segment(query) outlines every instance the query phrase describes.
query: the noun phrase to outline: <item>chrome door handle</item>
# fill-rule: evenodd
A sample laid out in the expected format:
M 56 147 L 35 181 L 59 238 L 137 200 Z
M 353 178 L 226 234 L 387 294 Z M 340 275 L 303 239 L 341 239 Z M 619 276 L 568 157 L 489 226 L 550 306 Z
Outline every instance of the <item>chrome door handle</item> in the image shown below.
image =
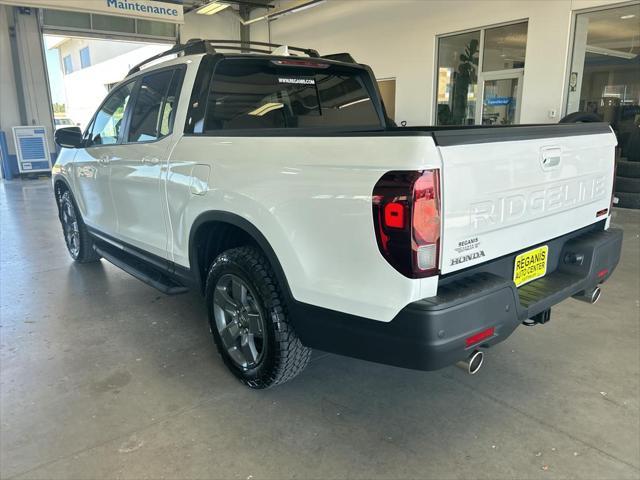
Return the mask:
M 159 159 L 155 157 L 144 157 L 142 158 L 142 162 L 143 164 L 152 165 L 156 165 L 159 163 Z
M 102 165 L 108 165 L 110 162 L 110 158 L 108 155 L 104 155 L 98 159 L 98 163 Z

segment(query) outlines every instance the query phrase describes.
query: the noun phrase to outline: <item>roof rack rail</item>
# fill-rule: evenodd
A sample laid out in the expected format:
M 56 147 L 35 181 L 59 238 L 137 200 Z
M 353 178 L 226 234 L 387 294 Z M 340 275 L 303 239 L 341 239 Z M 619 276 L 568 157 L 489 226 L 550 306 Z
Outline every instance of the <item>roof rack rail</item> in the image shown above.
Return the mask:
M 225 48 L 231 49 L 231 45 L 238 45 L 240 50 L 241 49 L 249 51 L 255 50 L 250 45 L 255 45 L 261 47 L 278 48 L 286 45 L 283 44 L 254 41 L 248 41 L 244 42 L 239 40 L 204 40 L 204 42 L 208 42 L 212 47 Z M 300 52 L 312 57 L 320 57 L 319 53 L 313 49 L 291 46 L 287 45 L 288 50 Z M 270 51 L 266 51 L 267 53 L 271 53 Z
M 177 44 L 168 50 L 153 56 L 137 64 L 129 70 L 127 77 L 139 71 L 142 66 L 166 56 L 174 54 L 183 53 L 186 55 L 202 53 L 215 53 L 215 49 L 209 47 L 209 46 L 205 41 L 198 39 L 192 39 L 183 44 Z
M 177 44 L 170 49 L 149 58 L 139 63 L 130 69 L 127 76 L 129 76 L 140 71 L 142 66 L 168 55 L 183 53 L 185 55 L 206 53 L 211 54 L 217 53 L 216 48 L 222 49 L 237 50 L 260 53 L 271 54 L 270 50 L 251 47 L 254 45 L 261 47 L 277 48 L 284 46 L 280 44 L 275 43 L 233 40 L 216 40 L 190 39 L 184 44 Z M 317 50 L 291 46 L 287 46 L 288 50 L 301 52 L 311 57 L 320 57 Z

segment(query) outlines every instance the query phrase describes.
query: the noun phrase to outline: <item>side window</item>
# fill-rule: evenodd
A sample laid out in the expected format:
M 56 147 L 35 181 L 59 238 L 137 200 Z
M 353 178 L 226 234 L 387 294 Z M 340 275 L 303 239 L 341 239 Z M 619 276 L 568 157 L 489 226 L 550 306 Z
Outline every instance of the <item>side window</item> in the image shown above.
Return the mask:
M 117 143 L 121 129 L 125 126 L 123 119 L 135 82 L 131 81 L 115 90 L 110 95 L 96 115 L 88 131 L 87 146 L 114 144 Z
M 364 74 L 361 70 L 350 67 L 318 63 L 316 67 L 280 66 L 268 61 L 224 60 L 216 68 L 211 85 L 206 112 L 205 131 L 246 129 L 303 128 L 380 128 L 381 121 L 363 80 Z
M 143 78 L 133 106 L 131 121 L 129 129 L 128 142 L 142 142 L 155 140 L 164 137 L 171 132 L 177 104 L 177 88 L 181 70 L 165 70 L 164 71 L 147 75 Z

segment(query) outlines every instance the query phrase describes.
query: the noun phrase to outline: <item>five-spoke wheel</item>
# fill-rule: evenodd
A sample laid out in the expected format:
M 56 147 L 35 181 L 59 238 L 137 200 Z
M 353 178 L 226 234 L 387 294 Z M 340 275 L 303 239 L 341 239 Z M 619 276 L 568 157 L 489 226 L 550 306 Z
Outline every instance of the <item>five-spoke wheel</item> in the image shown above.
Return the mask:
M 254 368 L 261 361 L 264 351 L 264 332 L 265 328 L 262 314 L 254 292 L 239 276 L 231 274 L 224 274 L 216 283 L 213 300 L 215 324 L 225 349 L 233 361 L 240 367 L 244 369 Z

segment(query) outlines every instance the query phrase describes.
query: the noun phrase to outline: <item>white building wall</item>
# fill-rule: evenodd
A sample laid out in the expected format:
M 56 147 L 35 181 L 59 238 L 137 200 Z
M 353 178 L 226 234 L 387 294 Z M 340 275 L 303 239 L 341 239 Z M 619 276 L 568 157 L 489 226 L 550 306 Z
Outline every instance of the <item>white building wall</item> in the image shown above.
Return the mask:
M 46 70 L 41 42 L 41 36 L 34 8 L 30 15 L 18 13 L 15 17 L 19 65 L 13 65 L 11 58 L 11 52 L 8 33 L 8 17 L 14 15 L 14 8 L 0 6 L 0 40 L 0 77 L 2 90 L 0 94 L 0 128 L 6 132 L 9 150 L 10 154 L 15 154 L 11 127 L 21 125 L 18 107 L 16 86 L 13 77 L 15 68 L 20 68 L 22 75 L 22 86 L 25 98 L 26 116 L 26 125 L 41 125 L 45 127 L 48 136 L 50 153 L 56 151 L 53 136 L 54 131 L 52 121 Z M 4 67 L 9 64 L 9 68 Z
M 89 47 L 90 60 L 92 65 L 108 60 L 116 56 L 122 55 L 133 50 L 140 48 L 140 43 L 127 42 L 121 41 L 108 41 L 85 38 L 71 38 L 56 45 L 58 49 L 61 60 L 66 56 L 70 56 L 72 61 L 73 71 L 81 70 L 80 54 L 80 50 L 86 47 Z
M 185 42 L 190 39 L 194 38 L 209 39 L 221 39 L 240 40 L 240 24 L 237 16 L 229 8 L 214 15 L 201 15 L 191 11 L 185 15 L 185 23 L 180 28 L 180 41 Z
M 15 148 L 10 128 L 20 124 L 20 117 L 14 73 L 14 68 L 11 53 L 9 37 L 9 26 L 8 15 L 13 15 L 12 8 L 0 5 L 0 64 L 2 67 L 0 69 L 0 130 L 4 131 L 7 137 L 9 153 L 15 156 Z
M 564 106 L 567 60 L 569 54 L 572 11 L 600 5 L 619 3 L 611 0 L 516 0 L 512 1 L 490 0 L 393 0 L 389 1 L 369 0 L 329 0 L 320 6 L 287 16 L 270 23 L 270 39 L 274 42 L 314 48 L 325 54 L 348 51 L 359 62 L 369 64 L 379 78 L 395 77 L 397 81 L 396 121 L 407 121 L 409 125 L 434 124 L 434 110 L 436 59 L 436 36 L 508 22 L 528 19 L 528 35 L 521 116 L 521 123 L 557 122 Z M 269 30 L 262 22 L 252 26 L 252 40 L 268 40 Z M 548 116 L 551 109 L 559 113 L 555 119 Z
M 74 122 L 79 124 L 84 129 L 94 113 L 104 99 L 108 91 L 108 85 L 117 83 L 124 79 L 130 69 L 138 63 L 171 47 L 168 45 L 151 45 L 141 46 L 137 43 L 137 48 L 117 56 L 64 76 L 64 84 L 66 101 L 66 115 Z

